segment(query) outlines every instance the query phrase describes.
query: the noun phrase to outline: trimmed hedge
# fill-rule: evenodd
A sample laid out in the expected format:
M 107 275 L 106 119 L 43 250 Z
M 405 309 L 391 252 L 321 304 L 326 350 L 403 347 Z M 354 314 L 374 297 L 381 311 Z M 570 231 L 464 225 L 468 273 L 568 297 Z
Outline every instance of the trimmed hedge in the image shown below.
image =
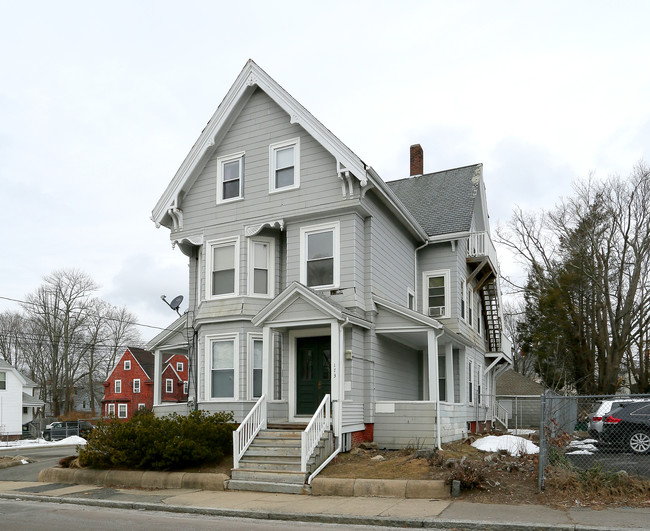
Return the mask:
M 163 417 L 156 417 L 152 411 L 140 410 L 126 423 L 115 420 L 101 421 L 88 438 L 87 443 L 79 452 L 80 465 L 99 469 L 120 468 L 140 470 L 175 470 L 194 467 L 207 463 L 217 462 L 223 456 L 232 452 L 232 433 L 235 429 L 232 413 L 219 413 L 209 414 L 203 411 L 194 411 L 185 416 L 174 414 Z

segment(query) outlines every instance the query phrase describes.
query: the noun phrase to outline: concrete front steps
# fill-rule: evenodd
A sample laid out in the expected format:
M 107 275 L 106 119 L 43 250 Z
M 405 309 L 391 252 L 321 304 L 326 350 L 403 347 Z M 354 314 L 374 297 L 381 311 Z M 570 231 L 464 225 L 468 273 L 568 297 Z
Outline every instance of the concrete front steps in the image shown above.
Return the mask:
M 333 441 L 331 432 L 326 432 L 307 464 L 307 472 L 301 472 L 301 439 L 302 429 L 296 429 L 292 427 L 285 429 L 276 427 L 261 431 L 239 461 L 239 468 L 232 470 L 231 479 L 228 483 L 227 490 L 237 490 L 302 494 L 310 494 L 310 487 L 304 483 L 308 477 L 333 451 Z

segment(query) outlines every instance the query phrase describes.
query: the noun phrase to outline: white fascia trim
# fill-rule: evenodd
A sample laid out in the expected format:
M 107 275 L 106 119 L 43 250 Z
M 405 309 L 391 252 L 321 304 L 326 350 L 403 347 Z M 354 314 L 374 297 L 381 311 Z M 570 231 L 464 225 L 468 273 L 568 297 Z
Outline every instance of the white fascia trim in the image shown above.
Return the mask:
M 180 332 L 181 329 L 184 328 L 187 323 L 187 315 L 183 315 L 178 318 L 168 327 L 158 334 L 145 345 L 145 349 L 149 351 L 153 351 L 157 349 L 162 350 L 159 346 L 175 334 Z M 166 348 L 175 348 L 175 345 L 163 347 Z
M 434 236 L 428 237 L 429 243 L 437 243 L 450 241 L 462 239 L 470 237 L 471 231 L 463 231 L 461 232 L 451 233 Z
M 229 334 L 213 334 L 205 336 L 204 376 L 204 402 L 231 402 L 239 400 L 239 361 L 240 357 L 239 342 L 240 338 L 238 333 L 233 333 Z M 212 341 L 233 341 L 234 354 L 233 357 L 233 392 L 234 396 L 230 397 L 211 398 L 211 384 L 212 380 L 211 375 L 211 345 Z
M 389 300 L 373 294 L 372 297 L 373 303 L 378 306 L 383 307 L 396 314 L 407 319 L 415 321 L 427 327 L 431 327 L 437 329 L 442 329 L 443 327 L 441 323 L 434 319 L 429 317 L 425 314 L 420 313 L 416 310 L 411 310 L 401 306 Z
M 302 297 L 309 303 L 324 313 L 338 320 L 344 320 L 343 313 L 338 309 L 317 295 L 310 291 L 311 290 L 298 282 L 294 282 L 282 293 L 258 312 L 251 320 L 252 325 L 257 327 L 263 325 L 268 317 L 277 311 L 281 311 L 287 306 L 295 301 L 298 297 Z
M 286 191 L 298 189 L 300 186 L 300 137 L 275 143 L 269 145 L 269 193 L 271 194 L 280 193 Z M 275 187 L 275 151 L 294 145 L 294 185 L 278 188 Z
M 176 208 L 176 201 L 181 191 L 194 174 L 207 160 L 220 141 L 219 135 L 231 117 L 231 114 L 241 108 L 257 87 L 261 88 L 284 110 L 289 114 L 291 123 L 297 123 L 339 160 L 353 173 L 362 186 L 366 186 L 368 182 L 366 165 L 346 146 L 253 61 L 249 60 L 244 67 L 176 173 L 172 180 L 152 211 L 152 219 L 159 227 L 172 204 Z

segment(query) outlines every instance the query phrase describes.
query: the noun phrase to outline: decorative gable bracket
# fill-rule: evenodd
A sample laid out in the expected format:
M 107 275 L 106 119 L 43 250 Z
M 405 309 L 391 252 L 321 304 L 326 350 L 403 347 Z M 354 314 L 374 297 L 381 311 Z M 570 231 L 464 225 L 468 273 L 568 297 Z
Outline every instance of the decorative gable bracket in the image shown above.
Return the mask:
M 250 237 L 254 236 L 258 234 L 265 228 L 278 229 L 283 232 L 285 223 L 282 219 L 280 220 L 271 221 L 256 225 L 250 225 L 245 227 L 245 236 Z

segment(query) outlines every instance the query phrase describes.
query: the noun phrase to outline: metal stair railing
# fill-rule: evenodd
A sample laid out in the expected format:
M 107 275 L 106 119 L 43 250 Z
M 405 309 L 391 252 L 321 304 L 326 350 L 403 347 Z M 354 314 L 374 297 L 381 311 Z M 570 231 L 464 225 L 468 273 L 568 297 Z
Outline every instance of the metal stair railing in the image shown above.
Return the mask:
M 239 461 L 255 438 L 261 429 L 266 429 L 267 425 L 267 417 L 266 396 L 262 395 L 239 426 L 233 433 L 233 469 L 239 468 Z

